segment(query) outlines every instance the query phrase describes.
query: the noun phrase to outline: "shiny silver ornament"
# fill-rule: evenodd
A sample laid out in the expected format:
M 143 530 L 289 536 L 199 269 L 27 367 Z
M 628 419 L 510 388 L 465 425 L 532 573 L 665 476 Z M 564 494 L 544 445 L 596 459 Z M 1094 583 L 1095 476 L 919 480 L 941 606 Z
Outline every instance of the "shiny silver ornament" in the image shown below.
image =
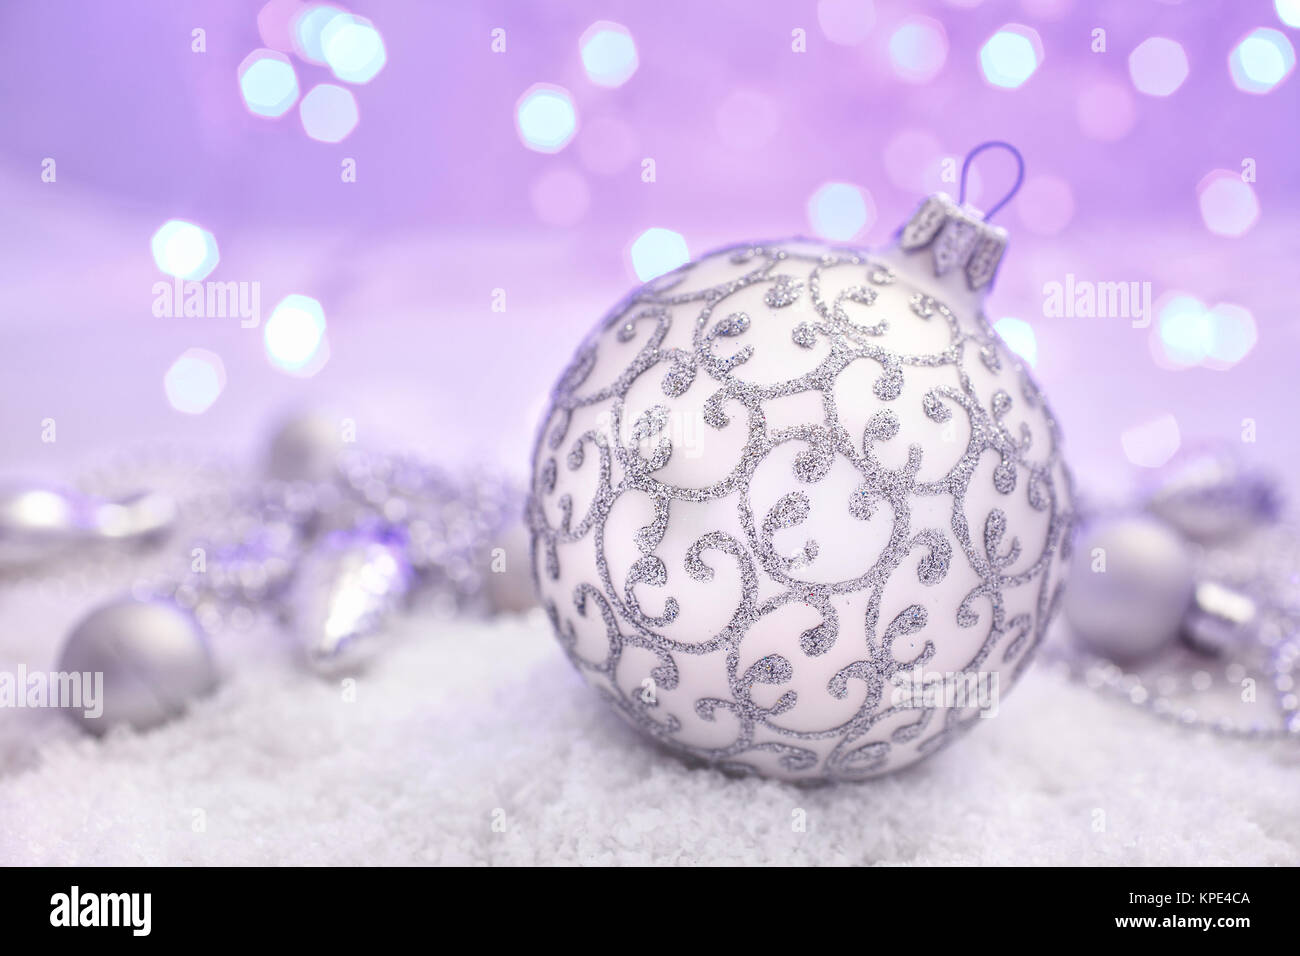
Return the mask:
M 49 558 L 90 533 L 89 509 L 83 499 L 71 492 L 56 487 L 8 487 L 0 492 L 0 564 L 13 565 L 36 563 Z
M 52 559 L 75 547 L 115 542 L 127 544 L 161 537 L 171 530 L 177 520 L 177 506 L 173 499 L 161 493 L 144 492 L 113 500 L 86 495 L 71 489 L 39 485 L 11 485 L 0 491 L 0 566 L 17 566 L 35 564 Z
M 191 616 L 170 602 L 128 600 L 108 604 L 88 614 L 71 632 L 61 652 L 56 669 L 63 673 L 103 674 L 103 709 L 100 717 L 87 717 L 82 709 L 64 711 L 90 733 L 101 734 L 120 723 L 142 730 L 155 727 L 182 713 L 189 702 L 211 691 L 218 682 L 215 667 L 204 633 Z
M 1170 645 L 1178 636 L 1193 601 L 1195 586 L 1193 567 L 1185 542 L 1169 526 L 1149 517 L 1129 516 L 1101 521 L 1086 530 L 1076 545 L 1064 598 L 1063 611 L 1074 634 L 1092 650 L 1117 661 L 1144 658 Z
M 1195 587 L 1193 603 L 1184 622 L 1182 635 L 1189 645 L 1205 653 L 1219 655 L 1231 653 L 1256 636 L 1261 614 L 1259 602 L 1250 595 L 1221 583 L 1212 581 L 1200 581 Z
M 351 671 L 369 661 L 393 617 L 405 606 L 415 578 L 402 543 L 364 532 L 334 533 L 313 547 L 301 560 L 289 597 L 290 622 L 308 663 L 318 672 L 331 675 Z
M 99 540 L 120 542 L 141 541 L 162 537 L 172 530 L 178 517 L 178 508 L 174 499 L 161 492 L 143 491 L 114 500 L 93 500 L 92 527 L 95 535 Z

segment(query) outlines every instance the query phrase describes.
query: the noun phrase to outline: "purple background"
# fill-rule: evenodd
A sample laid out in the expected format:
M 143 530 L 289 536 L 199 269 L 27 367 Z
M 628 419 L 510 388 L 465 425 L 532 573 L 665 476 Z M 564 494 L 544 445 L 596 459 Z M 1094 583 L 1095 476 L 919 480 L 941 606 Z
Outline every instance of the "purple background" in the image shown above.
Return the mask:
M 1226 68 L 1230 48 L 1253 27 L 1269 26 L 1300 40 L 1264 0 L 1168 3 L 1152 0 L 874 3 L 874 27 L 857 47 L 833 44 L 821 32 L 815 2 L 364 2 L 348 8 L 373 19 L 387 42 L 388 66 L 357 93 L 362 122 L 347 140 L 332 146 L 305 137 L 295 109 L 276 121 L 250 116 L 240 99 L 236 66 L 258 46 L 258 2 L 46 2 L 0 7 L 0 330 L 0 430 L 8 472 L 65 477 L 101 453 L 157 437 L 240 456 L 255 452 L 274 418 L 292 407 L 324 407 L 357 420 L 362 438 L 402 444 L 444 459 L 489 459 L 522 471 L 541 396 L 590 324 L 634 283 L 626 247 L 650 225 L 681 231 L 694 254 L 731 241 L 808 233 L 807 200 L 824 181 L 848 181 L 869 190 L 879 215 L 858 241 L 882 243 L 922 196 L 891 178 L 887 147 L 904 130 L 929 133 L 951 157 L 986 139 L 1008 139 L 1022 149 L 1030 174 L 1067 181 L 1076 211 L 1056 236 L 1035 235 L 1017 201 L 998 215 L 1013 239 L 987 314 L 1028 319 L 1038 335 L 1038 375 L 1064 428 L 1069 456 L 1087 488 L 1117 486 L 1131 471 L 1118 438 L 1126 428 L 1170 412 L 1184 437 L 1238 440 L 1243 417 L 1259 423 L 1252 455 L 1285 469 L 1294 458 L 1294 383 L 1300 334 L 1295 305 L 1299 79 L 1293 74 L 1266 96 L 1237 91 Z M 191 219 L 216 234 L 222 260 L 210 279 L 260 281 L 263 321 L 279 298 L 294 292 L 319 298 L 328 314 L 331 360 L 314 378 L 292 378 L 266 362 L 261 332 L 229 319 L 155 319 L 150 235 L 168 218 Z M 1151 334 L 1120 319 L 1044 318 L 1041 288 L 1069 272 L 1094 280 L 1151 281 L 1155 297 L 1177 290 L 1250 309 L 1260 344 L 1231 370 L 1161 368 L 1152 357 Z M 1240 239 L 1215 236 L 1202 224 L 1195 187 L 1211 169 L 1240 170 L 1243 157 L 1256 159 L 1260 221 Z M 526 150 L 514 129 L 514 103 L 535 82 L 557 83 L 572 92 L 581 119 L 576 139 L 555 156 Z M 198 417 L 171 410 L 160 383 L 170 362 L 192 345 L 220 353 L 230 379 L 218 402 Z M 1041 35 L 1045 62 L 1019 90 L 992 88 L 979 72 L 979 47 L 1007 21 L 1030 25 Z M 930 83 L 905 83 L 891 70 L 887 41 L 902 17 L 923 14 L 942 22 L 950 46 L 944 67 Z M 623 87 L 600 89 L 584 76 L 577 39 L 598 18 L 622 22 L 636 39 L 641 67 Z M 1155 99 L 1132 90 L 1127 55 L 1151 35 L 1173 37 L 1186 49 L 1191 75 L 1174 95 Z M 1130 91 L 1136 122 L 1122 139 L 1101 143 L 1082 132 L 1076 102 L 1092 85 L 1108 81 Z M 573 225 L 542 223 L 530 196 L 539 177 L 560 168 L 582 177 L 591 200 Z M 718 112 L 742 89 L 770 104 L 770 137 L 745 143 L 725 133 Z M 627 163 L 613 172 L 592 132 L 615 121 L 627 128 Z M 333 80 L 327 69 L 294 61 L 302 90 Z M 342 158 L 357 159 L 358 182 L 340 182 Z M 191 28 L 207 30 L 207 53 L 191 53 Z M 1107 53 L 1089 51 L 1093 28 L 1107 29 Z M 490 52 L 492 28 L 507 30 L 507 53 Z M 57 159 L 57 183 L 40 181 L 42 158 Z M 41 443 L 43 418 L 58 421 L 58 442 Z M 657 182 L 641 182 L 640 159 L 655 158 Z M 791 52 L 793 28 L 807 30 L 807 53 Z M 491 311 L 492 289 L 507 289 L 507 312 Z M 1006 174 L 990 156 L 986 192 Z

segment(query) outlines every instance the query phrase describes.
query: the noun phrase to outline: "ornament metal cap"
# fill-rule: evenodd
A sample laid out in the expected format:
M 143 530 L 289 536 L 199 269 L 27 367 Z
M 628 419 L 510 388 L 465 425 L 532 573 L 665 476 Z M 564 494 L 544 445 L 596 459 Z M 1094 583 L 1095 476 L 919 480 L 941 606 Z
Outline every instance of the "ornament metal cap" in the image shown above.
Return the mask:
M 962 167 L 959 198 L 955 201 L 945 193 L 935 193 L 924 200 L 898 234 L 897 247 L 901 260 L 912 264 L 915 257 L 924 255 L 928 250 L 934 276 L 951 284 L 953 276 L 963 278 L 966 289 L 974 293 L 985 291 L 993 282 L 1007 245 L 1008 235 L 1005 229 L 991 224 L 988 220 L 1014 196 L 1023 181 L 1024 163 L 1020 153 L 1012 145 L 999 141 L 990 141 L 977 146 L 966 155 Z M 972 161 L 980 152 L 1000 146 L 1011 152 L 1017 161 L 1017 178 L 1008 193 L 985 214 L 965 203 L 968 172 Z
M 900 248 L 908 253 L 930 248 L 935 276 L 940 277 L 958 268 L 963 272 L 969 289 L 977 291 L 991 284 L 1007 245 L 1007 231 L 984 221 L 976 210 L 969 206 L 960 206 L 944 193 L 936 193 L 925 200 L 902 230 L 899 239 Z

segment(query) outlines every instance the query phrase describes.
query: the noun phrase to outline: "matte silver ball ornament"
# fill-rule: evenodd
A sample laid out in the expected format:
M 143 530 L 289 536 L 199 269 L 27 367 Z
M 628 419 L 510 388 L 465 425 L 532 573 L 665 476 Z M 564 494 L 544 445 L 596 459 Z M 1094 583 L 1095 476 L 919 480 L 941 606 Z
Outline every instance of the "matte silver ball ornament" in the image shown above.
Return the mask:
M 64 711 L 90 733 L 101 734 L 122 723 L 139 730 L 155 727 L 182 713 L 190 701 L 211 691 L 217 683 L 215 666 L 204 633 L 190 614 L 169 602 L 128 599 L 102 606 L 88 614 L 71 632 L 61 652 L 57 667 L 60 672 L 102 675 L 102 714 L 88 717 L 82 708 Z
M 1183 539 L 1167 525 L 1150 517 L 1135 515 L 1102 521 L 1086 530 L 1076 545 L 1064 598 L 1064 613 L 1073 631 L 1091 650 L 1117 660 L 1135 660 L 1147 657 L 1171 644 L 1178 636 L 1193 601 L 1195 586 L 1193 565 Z

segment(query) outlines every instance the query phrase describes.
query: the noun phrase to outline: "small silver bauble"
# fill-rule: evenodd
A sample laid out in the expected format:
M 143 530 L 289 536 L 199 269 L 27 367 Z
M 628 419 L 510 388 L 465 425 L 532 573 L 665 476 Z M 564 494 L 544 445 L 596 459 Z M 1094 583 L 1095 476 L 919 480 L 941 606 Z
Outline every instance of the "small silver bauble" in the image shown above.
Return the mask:
M 103 709 L 100 717 L 89 717 L 80 709 L 64 711 L 90 732 L 100 734 L 121 723 L 142 730 L 157 726 L 180 714 L 190 701 L 211 691 L 218 682 L 213 660 L 202 630 L 190 615 L 169 602 L 125 600 L 102 606 L 85 617 L 68 636 L 56 668 L 62 673 L 103 674 Z
M 1182 635 L 1188 645 L 1208 654 L 1222 655 L 1237 651 L 1249 639 L 1256 638 L 1261 615 L 1260 603 L 1249 594 L 1214 581 L 1199 581 L 1195 587 L 1193 604 L 1184 623 Z
M 1156 519 L 1134 515 L 1103 521 L 1086 530 L 1076 545 L 1064 600 L 1064 613 L 1074 633 L 1092 650 L 1113 659 L 1128 660 L 1145 657 L 1169 645 L 1177 638 L 1193 599 L 1195 581 L 1185 542 L 1170 528 Z

